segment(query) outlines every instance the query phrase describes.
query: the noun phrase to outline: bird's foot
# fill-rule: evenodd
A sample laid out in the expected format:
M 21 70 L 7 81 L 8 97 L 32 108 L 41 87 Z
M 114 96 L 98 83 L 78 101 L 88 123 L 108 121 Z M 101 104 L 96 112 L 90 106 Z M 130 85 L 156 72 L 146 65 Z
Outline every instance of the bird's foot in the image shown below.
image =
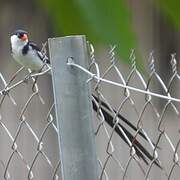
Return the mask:
M 28 83 L 28 82 L 32 77 L 31 78 L 32 73 L 30 73 L 26 75 L 24 79 L 24 83 Z

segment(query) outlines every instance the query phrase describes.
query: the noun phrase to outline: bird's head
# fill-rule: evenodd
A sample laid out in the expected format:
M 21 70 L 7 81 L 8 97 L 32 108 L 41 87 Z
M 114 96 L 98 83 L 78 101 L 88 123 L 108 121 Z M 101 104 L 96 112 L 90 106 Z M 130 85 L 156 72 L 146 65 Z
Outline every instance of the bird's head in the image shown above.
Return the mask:
M 26 31 L 22 30 L 16 30 L 16 31 L 12 33 L 10 38 L 11 42 L 11 45 L 14 46 L 25 46 L 23 45 L 27 44 L 28 40 L 28 36 Z

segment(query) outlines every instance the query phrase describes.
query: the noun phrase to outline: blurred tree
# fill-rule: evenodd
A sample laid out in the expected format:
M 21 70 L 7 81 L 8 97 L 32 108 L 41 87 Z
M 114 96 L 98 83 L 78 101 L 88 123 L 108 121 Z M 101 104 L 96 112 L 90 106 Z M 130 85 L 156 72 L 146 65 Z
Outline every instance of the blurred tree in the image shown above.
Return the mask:
M 179 7 L 180 3 L 179 0 L 159 0 L 155 1 L 155 0 L 154 1 L 165 16 L 168 19 L 179 29 L 180 29 L 180 23 L 179 18 L 180 20 L 180 14 Z
M 155 17 L 153 18 L 155 19 L 154 24 L 154 30 L 154 34 L 155 42 L 154 42 L 156 49 L 158 53 L 158 58 L 160 63 L 159 68 L 161 75 L 166 83 L 169 79 L 171 74 L 170 71 L 170 64 L 171 54 L 176 52 L 178 56 L 179 55 L 180 41 L 180 20 L 179 22 L 180 17 L 180 13 L 179 8 L 180 2 L 177 0 L 165 0 L 167 1 L 160 0 L 156 0 L 158 1 L 153 0 L 154 10 Z
M 43 6 L 47 11 L 52 19 L 54 25 L 54 29 L 57 35 L 86 34 L 88 38 L 94 43 L 95 42 L 101 44 L 118 44 L 118 51 L 117 51 L 124 62 L 129 62 L 129 57 L 130 49 L 135 47 L 138 52 L 138 43 L 136 39 L 136 34 L 133 29 L 132 16 L 130 7 L 128 3 L 133 2 L 130 0 L 115 0 L 111 1 L 107 0 L 67 0 L 40 0 L 36 2 L 38 2 L 41 7 Z M 165 0 L 167 1 L 160 0 L 156 1 L 152 0 L 154 6 L 162 10 L 161 12 L 172 22 L 175 27 L 180 27 L 180 22 L 179 20 L 180 16 L 180 12 L 177 5 L 179 3 L 178 0 Z M 157 20 L 161 16 L 156 16 Z M 160 31 L 156 27 L 155 31 Z M 138 1 L 135 1 L 134 4 L 138 3 Z M 172 24 L 168 24 L 168 26 L 172 26 Z
M 44 5 L 48 12 L 54 23 L 54 28 L 57 34 L 67 35 L 76 34 L 86 34 L 89 39 L 94 42 L 101 43 L 109 45 L 110 44 L 117 44 L 119 47 L 119 52 L 123 60 L 127 62 L 129 58 L 130 49 L 136 47 L 135 34 L 132 27 L 131 16 L 126 0 L 115 0 L 111 1 L 107 0 L 85 0 L 87 1 L 81 0 L 50 0 L 52 1 L 44 0 L 39 0 L 40 5 Z

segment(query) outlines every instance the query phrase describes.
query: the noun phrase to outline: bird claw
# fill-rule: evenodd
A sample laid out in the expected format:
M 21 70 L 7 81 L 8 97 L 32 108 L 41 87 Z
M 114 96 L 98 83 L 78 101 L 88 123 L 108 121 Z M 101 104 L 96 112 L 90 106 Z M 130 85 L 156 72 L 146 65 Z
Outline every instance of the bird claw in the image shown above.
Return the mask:
M 5 90 L 0 91 L 2 92 L 2 95 L 8 95 L 9 94 L 9 90 L 3 89 Z
M 28 83 L 28 82 L 31 77 L 31 73 L 29 74 L 27 74 L 24 79 L 24 83 Z

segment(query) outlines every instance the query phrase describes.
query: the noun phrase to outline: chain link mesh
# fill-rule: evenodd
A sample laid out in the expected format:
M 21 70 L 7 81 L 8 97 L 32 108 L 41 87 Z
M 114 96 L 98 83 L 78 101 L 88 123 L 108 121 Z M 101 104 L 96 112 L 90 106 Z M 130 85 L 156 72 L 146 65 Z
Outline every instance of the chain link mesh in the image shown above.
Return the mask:
M 116 59 L 115 52 L 116 46 L 111 46 L 108 55 L 103 59 L 97 60 L 95 54 L 93 46 L 89 44 L 90 54 L 90 63 L 89 72 L 84 71 L 92 77 L 88 80 L 92 80 L 94 94 L 93 101 L 97 111 L 94 115 L 96 117 L 94 123 L 98 153 L 100 170 L 100 179 L 164 179 L 178 179 L 179 175 L 179 146 L 180 142 L 179 129 L 179 106 L 180 98 L 172 97 L 171 94 L 176 94 L 180 77 L 177 71 L 177 63 L 175 54 L 172 54 L 170 62 L 171 66 L 171 77 L 166 85 L 156 70 L 153 52 L 150 53 L 148 60 L 149 73 L 144 77 L 143 75 L 138 69 L 136 65 L 136 56 L 134 50 L 132 50 L 130 56 L 131 66 L 129 70 L 123 70 L 122 68 Z M 105 112 L 111 113 L 113 123 L 109 123 L 107 120 L 107 115 Z M 142 152 L 148 151 L 143 157 L 138 154 L 139 149 Z M 134 126 L 129 125 L 125 120 L 131 122 Z M 139 143 L 146 149 L 142 149 L 138 144 Z M 123 115 L 124 119 L 121 116 Z
M 130 55 L 131 65 L 130 70 L 124 70 L 120 65 L 116 59 L 115 52 L 116 46 L 111 46 L 109 52 L 108 56 L 100 60 L 96 58 L 93 46 L 88 44 L 90 60 L 89 68 L 85 69 L 72 62 L 67 63 L 81 69 L 82 73 L 87 73 L 91 76 L 87 81 L 87 83 L 91 82 L 93 95 L 92 98 L 94 111 L 93 120 L 97 150 L 99 169 L 99 180 L 129 179 L 178 179 L 180 174 L 179 169 L 179 149 L 180 144 L 179 127 L 179 105 L 180 99 L 175 97 L 180 77 L 177 70 L 177 64 L 175 54 L 171 54 L 171 77 L 166 85 L 156 70 L 153 52 L 150 53 L 148 62 L 149 72 L 145 77 L 138 69 L 136 65 L 136 57 L 133 49 Z M 2 149 L 0 155 L 0 179 L 60 179 L 60 162 L 58 142 L 58 132 L 54 116 L 54 105 L 52 91 L 47 94 L 43 90 L 47 88 L 43 84 L 46 78 L 42 72 L 35 74 L 24 74 L 24 68 L 22 67 L 9 78 L 5 78 L 0 72 L 0 99 L 0 143 Z M 159 106 L 159 99 L 162 100 Z M 13 111 L 13 115 L 9 114 Z
M 57 137 L 58 133 L 54 117 L 54 104 L 52 90 L 42 97 L 40 93 L 45 93 L 42 88 L 48 88 L 41 86 L 41 91 L 37 85 L 47 78 L 41 75 L 48 72 L 41 72 L 33 75 L 30 69 L 27 74 L 23 67 L 6 80 L 2 73 L 0 73 L 0 81 L 1 89 L 0 93 L 1 97 L 0 102 L 0 142 L 1 146 L 0 161 L 0 179 L 30 179 L 60 179 L 60 161 L 58 143 Z M 49 89 L 51 89 L 51 84 L 49 84 Z

